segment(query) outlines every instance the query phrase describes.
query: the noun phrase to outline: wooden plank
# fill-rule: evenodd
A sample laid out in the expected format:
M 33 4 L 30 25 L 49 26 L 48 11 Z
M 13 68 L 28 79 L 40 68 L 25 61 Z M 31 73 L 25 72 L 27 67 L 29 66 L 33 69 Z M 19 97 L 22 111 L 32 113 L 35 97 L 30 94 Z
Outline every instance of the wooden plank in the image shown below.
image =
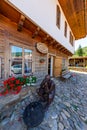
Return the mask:
M 60 57 L 55 57 L 54 64 L 54 76 L 57 77 L 60 75 L 62 67 L 62 58 Z

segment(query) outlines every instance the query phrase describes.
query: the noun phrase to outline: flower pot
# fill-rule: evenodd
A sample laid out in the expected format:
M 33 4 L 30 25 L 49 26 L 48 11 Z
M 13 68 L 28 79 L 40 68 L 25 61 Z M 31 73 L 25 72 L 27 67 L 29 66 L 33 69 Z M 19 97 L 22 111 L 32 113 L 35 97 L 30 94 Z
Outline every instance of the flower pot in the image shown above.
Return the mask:
M 10 93 L 9 92 L 8 90 L 4 90 L 6 91 L 2 91 L 0 94 L 0 96 L 4 96 Z

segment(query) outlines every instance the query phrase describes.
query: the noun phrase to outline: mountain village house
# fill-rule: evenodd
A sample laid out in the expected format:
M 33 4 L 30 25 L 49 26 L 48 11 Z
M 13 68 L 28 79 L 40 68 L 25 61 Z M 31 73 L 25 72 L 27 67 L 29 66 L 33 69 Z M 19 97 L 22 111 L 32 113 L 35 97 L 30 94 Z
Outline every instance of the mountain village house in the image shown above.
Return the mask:
M 68 65 L 68 57 L 73 55 L 74 51 L 74 43 L 75 39 L 79 39 L 86 36 L 86 28 L 87 27 L 83 25 L 86 25 L 87 20 L 85 13 L 85 8 L 86 2 L 81 2 L 83 1 L 78 2 L 78 0 L 74 1 L 72 0 L 68 1 L 68 5 L 66 0 L 26 0 L 28 1 L 20 0 L 0 0 L 0 78 L 2 79 L 7 78 L 12 75 L 23 75 L 23 74 L 27 75 L 32 73 L 38 77 L 39 78 L 44 77 L 44 75 L 49 74 L 52 76 L 56 77 L 60 75 L 62 68 L 67 67 Z
M 73 70 L 80 71 L 81 71 L 84 72 L 82 71 L 87 72 L 87 56 L 82 57 L 84 56 L 81 56 L 77 57 L 69 57 L 69 68 Z

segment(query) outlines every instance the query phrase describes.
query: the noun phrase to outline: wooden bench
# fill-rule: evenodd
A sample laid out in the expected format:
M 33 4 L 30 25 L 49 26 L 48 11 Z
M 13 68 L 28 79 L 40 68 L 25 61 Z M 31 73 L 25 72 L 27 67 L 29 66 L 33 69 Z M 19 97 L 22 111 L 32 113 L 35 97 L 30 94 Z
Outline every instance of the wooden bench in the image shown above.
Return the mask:
M 64 79 L 70 79 L 68 78 L 72 77 L 72 75 L 68 69 L 64 69 L 66 70 L 62 70 L 61 73 L 61 78 Z

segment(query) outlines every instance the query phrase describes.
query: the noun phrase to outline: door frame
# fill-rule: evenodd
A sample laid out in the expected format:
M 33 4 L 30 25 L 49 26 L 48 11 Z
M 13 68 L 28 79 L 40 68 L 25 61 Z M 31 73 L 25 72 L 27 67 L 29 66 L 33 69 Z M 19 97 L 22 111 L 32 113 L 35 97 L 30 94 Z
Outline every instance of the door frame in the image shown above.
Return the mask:
M 50 69 L 50 75 L 52 78 L 53 74 L 54 68 L 53 69 L 54 65 L 54 56 L 56 55 L 49 53 L 48 54 L 48 60 L 49 60 L 49 56 L 51 58 Z M 48 65 L 49 65 L 49 61 L 48 61 Z

